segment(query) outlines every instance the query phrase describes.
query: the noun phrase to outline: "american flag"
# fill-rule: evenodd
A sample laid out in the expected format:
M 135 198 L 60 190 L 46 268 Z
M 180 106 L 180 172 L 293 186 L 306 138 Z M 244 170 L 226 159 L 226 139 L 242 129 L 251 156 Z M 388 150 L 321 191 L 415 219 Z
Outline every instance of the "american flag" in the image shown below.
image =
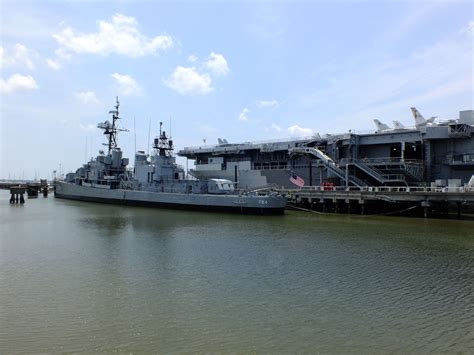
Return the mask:
M 296 174 L 292 172 L 290 177 L 289 181 L 296 185 L 300 187 L 303 187 L 304 185 L 304 180 L 300 177 L 296 175 Z

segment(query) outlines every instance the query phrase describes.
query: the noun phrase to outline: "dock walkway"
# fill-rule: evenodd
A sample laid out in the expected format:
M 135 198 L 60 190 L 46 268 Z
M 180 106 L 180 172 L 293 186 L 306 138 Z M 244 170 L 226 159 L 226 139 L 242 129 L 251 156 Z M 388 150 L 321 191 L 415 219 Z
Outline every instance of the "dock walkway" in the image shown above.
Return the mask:
M 356 187 L 322 186 L 310 186 L 296 189 L 278 189 L 280 193 L 288 197 L 289 203 L 299 207 L 304 207 L 316 210 L 355 213 L 359 212 L 363 214 L 368 213 L 370 208 L 370 213 L 392 210 L 409 206 L 421 208 L 425 217 L 436 215 L 448 214 L 450 209 L 454 208 L 458 215 L 464 210 L 468 210 L 474 208 L 474 187 L 438 187 L 434 188 L 428 187 Z

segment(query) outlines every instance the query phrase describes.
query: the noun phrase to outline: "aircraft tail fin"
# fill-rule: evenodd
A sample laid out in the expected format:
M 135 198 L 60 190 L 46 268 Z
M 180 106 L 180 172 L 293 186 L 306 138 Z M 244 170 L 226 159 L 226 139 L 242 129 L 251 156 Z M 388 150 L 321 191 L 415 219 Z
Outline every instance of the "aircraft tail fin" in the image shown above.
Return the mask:
M 405 129 L 405 127 L 401 122 L 397 121 L 393 121 L 394 127 L 396 129 Z
M 390 127 L 384 123 L 383 123 L 379 120 L 378 119 L 374 119 L 373 121 L 376 127 L 376 132 L 381 132 L 390 129 Z
M 415 107 L 411 107 L 411 110 L 415 120 L 415 123 L 416 127 L 422 126 L 427 124 L 427 121 Z

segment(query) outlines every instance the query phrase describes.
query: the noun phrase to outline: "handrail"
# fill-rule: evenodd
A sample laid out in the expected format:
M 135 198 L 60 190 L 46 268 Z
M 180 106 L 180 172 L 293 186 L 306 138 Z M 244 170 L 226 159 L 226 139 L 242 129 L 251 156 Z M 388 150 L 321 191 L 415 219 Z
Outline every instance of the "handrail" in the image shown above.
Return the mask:
M 354 165 L 380 182 L 383 183 L 391 181 L 405 181 L 405 176 L 401 174 L 386 174 L 382 172 L 376 168 L 368 165 L 362 161 L 358 160 L 359 161 L 354 161 Z
M 303 186 L 304 187 L 289 189 L 281 189 L 280 191 L 290 192 L 295 191 L 295 192 L 308 191 L 321 191 L 352 192 L 364 192 L 383 193 L 390 192 L 413 193 L 474 193 L 474 187 L 467 186 L 455 187 L 429 187 L 407 186 L 380 186 L 376 187 L 364 186 L 360 187 L 356 186 Z
M 311 136 L 307 136 L 305 137 L 299 137 L 276 139 L 264 140 L 244 142 L 233 143 L 223 144 L 217 144 L 203 145 L 183 147 L 181 152 L 188 151 L 192 151 L 202 149 L 209 149 L 219 147 L 225 148 L 226 147 L 234 147 L 255 145 L 268 144 L 278 144 L 298 143 L 308 141 L 314 139 L 318 139 Z
M 349 180 L 345 183 L 349 184 L 349 182 L 357 186 L 366 186 L 367 184 L 363 181 L 355 176 L 347 173 L 349 171 L 344 170 L 337 165 L 330 157 L 316 147 L 298 147 L 289 149 L 290 156 L 295 154 L 304 155 L 312 155 L 318 158 L 326 167 L 329 170 L 340 178 L 344 180 Z
M 341 164 L 351 163 L 358 162 L 362 162 L 366 164 L 370 164 L 383 163 L 383 164 L 390 163 L 403 163 L 418 164 L 423 165 L 423 161 L 419 159 L 411 159 L 388 157 L 379 157 L 375 158 L 362 158 L 356 159 L 346 158 L 342 158 L 340 161 Z

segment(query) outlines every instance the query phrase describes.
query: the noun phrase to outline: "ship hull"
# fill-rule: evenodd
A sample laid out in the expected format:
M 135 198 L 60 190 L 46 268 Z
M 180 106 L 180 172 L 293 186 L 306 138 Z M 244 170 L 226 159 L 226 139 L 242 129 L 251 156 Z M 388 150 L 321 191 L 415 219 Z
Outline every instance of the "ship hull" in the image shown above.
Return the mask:
M 266 215 L 280 215 L 284 213 L 286 203 L 286 199 L 281 196 L 250 196 L 228 195 L 195 194 L 173 193 L 167 193 L 133 190 L 111 189 L 102 189 L 61 182 L 57 182 L 55 186 L 55 197 L 65 199 L 123 205 L 189 210 L 236 213 L 243 214 Z

